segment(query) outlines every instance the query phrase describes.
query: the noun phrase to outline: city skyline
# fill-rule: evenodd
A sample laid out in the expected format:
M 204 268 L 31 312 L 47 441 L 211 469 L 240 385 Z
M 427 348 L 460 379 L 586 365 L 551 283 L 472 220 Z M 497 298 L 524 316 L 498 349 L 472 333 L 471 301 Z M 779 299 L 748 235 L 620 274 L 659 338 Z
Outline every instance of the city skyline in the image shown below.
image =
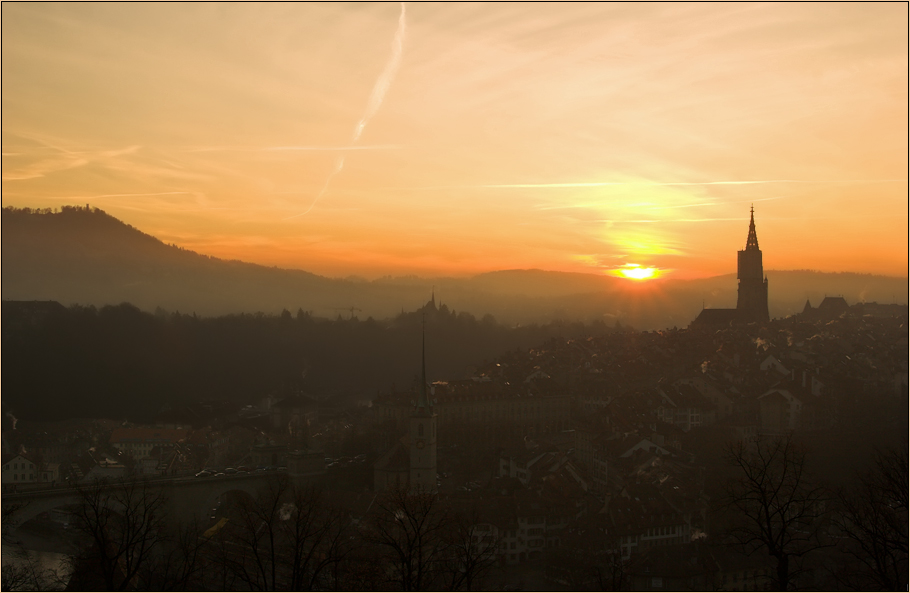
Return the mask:
M 158 238 L 204 254 L 339 276 L 462 275 L 519 267 L 597 273 L 690 278 L 734 272 L 733 247 L 742 248 L 751 205 L 761 229 L 766 269 L 812 269 L 907 275 L 907 8 L 906 4 L 738 5 L 168 5 L 10 5 L 3 6 L 3 206 L 42 208 L 89 203 Z

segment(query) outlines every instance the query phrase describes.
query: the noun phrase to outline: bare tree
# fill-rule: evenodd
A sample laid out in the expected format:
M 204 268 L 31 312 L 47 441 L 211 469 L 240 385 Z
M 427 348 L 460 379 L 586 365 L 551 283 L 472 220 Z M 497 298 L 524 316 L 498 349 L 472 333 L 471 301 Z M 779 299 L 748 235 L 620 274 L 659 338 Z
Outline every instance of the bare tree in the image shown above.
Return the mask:
M 621 591 L 629 579 L 629 562 L 623 559 L 621 553 L 617 552 L 610 552 L 602 556 L 599 562 L 594 565 L 594 570 L 596 575 L 599 588 L 603 591 Z
M 805 454 L 788 435 L 780 438 L 768 439 L 760 437 L 750 441 L 731 444 L 728 449 L 728 460 L 739 470 L 737 478 L 729 485 L 726 495 L 726 504 L 738 513 L 741 522 L 733 528 L 732 533 L 749 554 L 763 550 L 776 560 L 776 584 L 780 591 L 787 591 L 795 571 L 792 561 L 801 559 L 810 552 L 825 546 L 820 536 L 826 501 L 825 489 L 813 482 L 807 473 Z
M 543 558 L 547 576 L 551 582 L 557 583 L 574 590 L 593 590 L 597 581 L 596 565 L 597 559 L 594 551 L 573 546 L 566 546 L 547 550 Z
M 9 559 L 3 558 L 10 561 L 4 563 L 3 568 L 0 574 L 0 588 L 4 591 L 18 591 L 28 589 L 38 590 L 36 585 L 38 578 L 34 565 L 26 552 L 21 546 L 17 546 L 12 552 Z M 15 525 L 12 521 L 13 514 L 24 506 L 22 504 L 4 506 L 2 513 L 2 529 L 4 534 L 9 530 L 13 529 Z
M 376 546 L 360 537 L 355 536 L 348 543 L 350 544 L 345 553 L 340 559 L 338 563 L 332 565 L 330 571 L 330 579 L 325 589 L 340 591 L 368 591 L 375 590 L 388 581 L 388 572 L 384 564 L 377 561 Z
M 333 569 L 350 552 L 348 522 L 344 513 L 328 507 L 323 499 L 321 491 L 315 488 L 293 488 L 290 502 L 282 506 L 279 512 L 281 538 L 284 543 L 284 553 L 282 558 L 290 573 L 291 590 L 296 591 L 321 589 L 324 585 L 334 588 L 337 584 L 337 573 Z
M 577 590 L 621 591 L 629 580 L 629 563 L 622 558 L 620 551 L 609 550 L 605 551 L 570 544 L 548 550 L 544 557 L 549 577 L 552 580 Z
M 450 524 L 447 529 L 446 570 L 449 576 L 449 588 L 453 591 L 462 590 L 471 591 L 476 581 L 482 578 L 496 562 L 499 539 L 493 535 L 492 525 L 484 524 L 480 518 L 478 511 L 475 509 L 467 513 L 456 513 L 452 515 Z
M 164 499 L 158 490 L 149 487 L 146 483 L 129 482 L 113 485 L 101 483 L 79 490 L 82 500 L 76 512 L 76 527 L 90 538 L 91 546 L 79 560 L 82 564 L 89 563 L 92 569 L 97 570 L 107 590 L 124 590 L 135 587 L 136 579 L 143 567 L 152 561 L 154 553 L 162 541 L 164 528 Z
M 446 535 L 450 520 L 448 513 L 439 507 L 437 496 L 430 492 L 409 492 L 406 488 L 389 491 L 377 504 L 377 508 L 370 523 L 366 539 L 381 549 L 384 563 L 390 570 L 389 578 L 395 588 L 404 591 L 418 591 L 430 588 L 439 578 L 447 546 Z
M 314 488 L 296 488 L 282 475 L 271 481 L 256 499 L 243 502 L 221 538 L 220 557 L 228 571 L 252 590 L 312 590 L 317 588 L 334 587 L 336 574 L 332 569 L 347 554 L 349 538 L 346 519 L 343 514 L 327 507 L 320 491 Z
M 202 532 L 195 520 L 193 522 L 165 531 L 154 558 L 144 564 L 138 575 L 137 588 L 158 591 L 184 591 L 201 589 L 204 583 L 206 562 L 203 556 L 206 541 L 200 537 Z
M 855 487 L 838 493 L 842 511 L 836 523 L 847 540 L 841 550 L 854 560 L 855 568 L 841 565 L 839 575 L 847 587 L 868 590 L 874 587 L 884 591 L 898 590 L 908 584 L 908 484 L 908 460 L 906 448 L 894 448 L 876 453 L 874 468 L 859 477 Z
M 283 476 L 270 481 L 268 485 L 255 500 L 244 500 L 240 505 L 239 512 L 235 512 L 228 527 L 220 532 L 228 539 L 223 551 L 228 552 L 222 560 L 232 573 L 253 591 L 275 591 L 282 588 L 278 582 L 278 534 L 279 514 L 288 486 L 288 481 Z
M 12 550 L 3 554 L 9 554 L 10 558 L 4 557 L 4 563 L 0 577 L 0 591 L 50 591 L 61 590 L 65 587 L 66 583 L 55 570 L 43 568 L 34 560 L 27 550 L 18 545 Z

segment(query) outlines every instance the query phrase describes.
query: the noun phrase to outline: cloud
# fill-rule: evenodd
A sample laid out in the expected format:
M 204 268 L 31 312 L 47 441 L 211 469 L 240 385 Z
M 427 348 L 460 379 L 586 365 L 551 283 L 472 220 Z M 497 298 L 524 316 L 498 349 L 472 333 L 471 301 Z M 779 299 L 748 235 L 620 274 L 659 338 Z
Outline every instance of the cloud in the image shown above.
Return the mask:
M 246 146 L 202 146 L 183 149 L 187 152 L 269 152 L 292 151 L 335 152 L 345 152 L 353 150 L 367 151 L 372 150 L 391 150 L 403 148 L 401 145 L 393 144 L 387 145 L 359 145 L 327 146 L 307 145 L 295 146 L 291 145 L 285 146 L 252 147 Z
M 483 184 L 469 185 L 429 186 L 393 189 L 431 190 L 452 189 L 553 189 L 576 188 L 617 187 L 629 186 L 635 187 L 706 186 L 780 184 L 827 184 L 907 182 L 907 179 L 861 179 L 839 180 L 811 180 L 775 179 L 773 180 L 735 180 L 692 182 L 673 181 L 665 182 L 641 181 L 568 182 L 550 183 Z
M 121 157 L 135 153 L 141 149 L 141 145 L 132 145 L 121 148 L 86 150 L 72 150 L 55 143 L 22 135 L 18 136 L 30 143 L 15 152 L 6 153 L 2 155 L 14 160 L 5 162 L 2 181 L 20 181 L 40 178 L 55 173 L 99 162 L 110 163 Z

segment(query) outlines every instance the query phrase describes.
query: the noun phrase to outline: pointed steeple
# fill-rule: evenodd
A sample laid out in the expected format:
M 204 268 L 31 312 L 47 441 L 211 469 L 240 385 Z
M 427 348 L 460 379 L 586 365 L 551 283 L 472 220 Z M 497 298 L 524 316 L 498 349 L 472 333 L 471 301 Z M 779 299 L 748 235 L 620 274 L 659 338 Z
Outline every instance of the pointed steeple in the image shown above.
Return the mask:
M 420 390 L 417 402 L 416 409 L 417 413 L 430 413 L 430 404 L 427 392 L 427 383 L 425 363 L 425 315 L 424 313 L 422 325 L 422 357 L 421 380 Z
M 754 218 L 754 206 L 750 210 L 750 220 L 749 231 L 745 250 L 758 250 L 759 248 L 756 232 Z

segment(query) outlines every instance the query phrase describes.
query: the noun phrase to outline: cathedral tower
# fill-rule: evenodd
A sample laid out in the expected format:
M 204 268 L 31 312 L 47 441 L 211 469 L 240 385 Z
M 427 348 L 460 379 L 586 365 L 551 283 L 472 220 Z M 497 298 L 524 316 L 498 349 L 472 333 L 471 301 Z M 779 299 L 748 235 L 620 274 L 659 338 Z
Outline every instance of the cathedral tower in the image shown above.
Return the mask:
M 436 492 L 437 458 L 437 440 L 436 436 L 437 418 L 428 395 L 425 365 L 425 327 L 422 338 L 422 372 L 418 398 L 416 405 L 410 419 L 409 437 L 410 445 L 410 466 L 409 485 L 411 492 Z
M 738 251 L 738 272 L 737 276 L 739 280 L 737 307 L 740 317 L 743 321 L 754 322 L 765 322 L 769 321 L 768 300 L 768 279 L 763 275 L 762 252 L 759 248 L 754 221 L 754 208 L 751 208 L 749 231 L 745 249 Z

